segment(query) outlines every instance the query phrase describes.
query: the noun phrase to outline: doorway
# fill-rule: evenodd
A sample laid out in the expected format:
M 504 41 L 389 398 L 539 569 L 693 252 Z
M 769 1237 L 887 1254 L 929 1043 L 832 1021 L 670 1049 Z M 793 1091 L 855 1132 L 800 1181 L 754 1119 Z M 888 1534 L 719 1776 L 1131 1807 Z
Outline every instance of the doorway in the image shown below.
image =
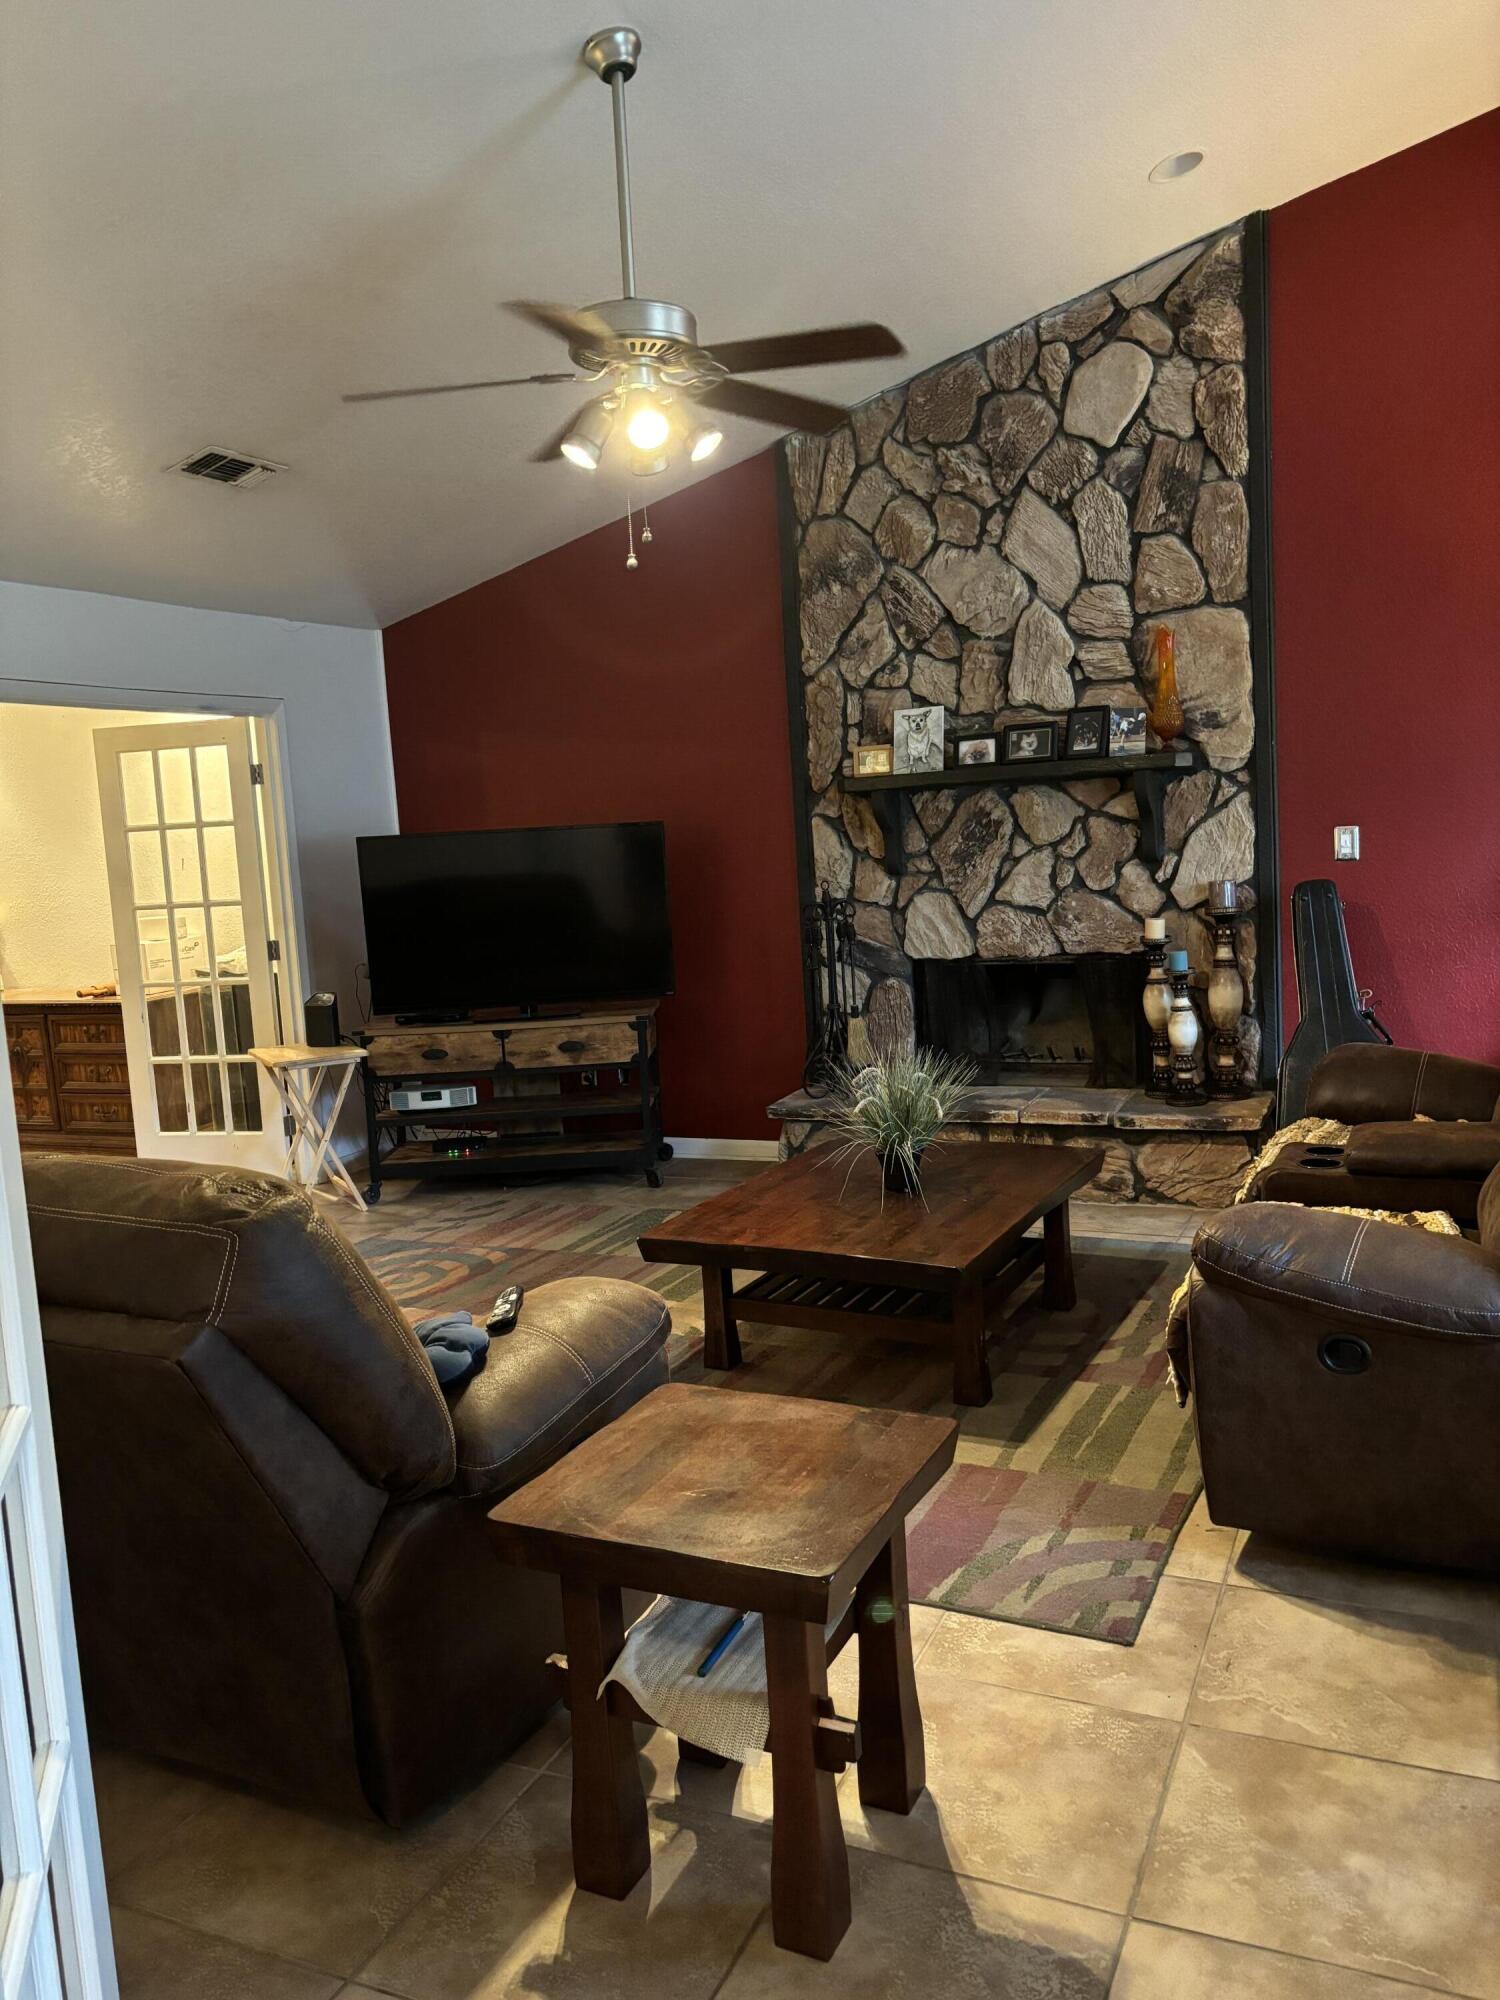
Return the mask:
M 170 709 L 0 704 L 0 996 L 5 1002 L 12 1083 L 23 1146 L 170 1158 L 283 1172 L 286 1147 L 280 1101 L 250 1050 L 282 1042 L 300 1010 L 300 933 L 274 717 L 184 711 L 180 695 Z

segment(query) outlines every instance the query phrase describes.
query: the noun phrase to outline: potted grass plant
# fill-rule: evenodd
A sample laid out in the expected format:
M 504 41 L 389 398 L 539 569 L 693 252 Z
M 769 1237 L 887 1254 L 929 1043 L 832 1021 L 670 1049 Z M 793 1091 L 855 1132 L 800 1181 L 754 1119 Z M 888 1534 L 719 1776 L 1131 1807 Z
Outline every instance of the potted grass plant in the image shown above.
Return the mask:
M 964 1104 L 977 1070 L 971 1061 L 929 1050 L 883 1055 L 865 1065 L 848 1070 L 834 1094 L 827 1119 L 832 1131 L 845 1141 L 839 1156 L 852 1155 L 850 1171 L 866 1153 L 873 1153 L 880 1164 L 885 1191 L 912 1197 L 921 1193 L 921 1162 L 924 1153 Z

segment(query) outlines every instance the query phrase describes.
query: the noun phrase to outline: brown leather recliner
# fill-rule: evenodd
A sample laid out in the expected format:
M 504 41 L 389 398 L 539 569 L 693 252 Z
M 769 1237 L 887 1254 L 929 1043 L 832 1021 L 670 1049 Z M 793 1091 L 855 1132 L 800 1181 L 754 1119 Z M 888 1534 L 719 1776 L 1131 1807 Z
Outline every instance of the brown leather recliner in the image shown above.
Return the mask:
M 1374 1044 L 1348 1044 L 1330 1051 L 1314 1068 L 1308 1091 L 1307 1113 L 1354 1127 L 1341 1156 L 1331 1160 L 1311 1146 L 1286 1146 L 1252 1183 L 1249 1199 L 1393 1210 L 1444 1210 L 1466 1228 L 1475 1222 L 1480 1188 L 1500 1160 L 1500 1068 L 1451 1056 Z
M 479 1778 L 534 1728 L 554 1701 L 544 1662 L 562 1640 L 556 1580 L 497 1562 L 484 1519 L 494 1501 L 665 1380 L 668 1310 L 657 1293 L 614 1279 L 559 1281 L 527 1293 L 517 1329 L 492 1342 L 484 1370 L 445 1396 L 401 1312 L 305 1194 L 265 1174 L 33 1154 L 26 1180 L 85 1699 L 99 1737 L 329 1808 L 373 1811 L 397 1826 Z
M 1233 1206 L 1202 1227 L 1193 1243 L 1193 1278 L 1174 1311 L 1168 1344 L 1178 1381 L 1191 1392 L 1209 1512 L 1214 1522 L 1349 1556 L 1500 1573 L 1500 1480 L 1495 1467 L 1500 1432 L 1500 1168 L 1484 1182 L 1478 1205 L 1479 1243 L 1367 1218 L 1271 1204 Z

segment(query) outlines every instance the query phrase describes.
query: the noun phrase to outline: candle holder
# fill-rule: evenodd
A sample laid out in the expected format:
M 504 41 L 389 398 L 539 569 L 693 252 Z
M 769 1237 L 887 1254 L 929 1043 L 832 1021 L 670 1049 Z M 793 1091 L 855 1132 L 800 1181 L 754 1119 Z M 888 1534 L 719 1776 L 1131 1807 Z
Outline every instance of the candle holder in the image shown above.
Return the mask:
M 1175 950 L 1166 955 L 1172 993 L 1168 1029 L 1172 1065 L 1168 1095 L 1171 1102 L 1178 1104 L 1199 1104 L 1206 1101 L 1207 1093 L 1199 1084 L 1197 1068 L 1198 1053 L 1202 1039 L 1202 1030 L 1190 990 L 1188 956 L 1185 950 Z
M 1212 884 L 1207 911 L 1213 932 L 1213 958 L 1208 987 L 1208 1012 L 1215 1031 L 1207 1062 L 1207 1082 L 1211 1095 L 1232 1099 L 1247 1094 L 1241 1081 L 1238 1030 L 1245 1006 L 1245 983 L 1238 966 L 1235 945 L 1235 927 L 1239 917 L 1237 890 L 1234 882 L 1226 881 Z
M 1166 1096 L 1170 1086 L 1172 1066 L 1168 1027 L 1171 1003 L 1171 983 L 1166 967 L 1166 936 L 1164 919 L 1146 918 L 1144 925 L 1144 944 L 1148 965 L 1142 1003 L 1151 1038 L 1151 1074 L 1145 1090 L 1152 1096 Z

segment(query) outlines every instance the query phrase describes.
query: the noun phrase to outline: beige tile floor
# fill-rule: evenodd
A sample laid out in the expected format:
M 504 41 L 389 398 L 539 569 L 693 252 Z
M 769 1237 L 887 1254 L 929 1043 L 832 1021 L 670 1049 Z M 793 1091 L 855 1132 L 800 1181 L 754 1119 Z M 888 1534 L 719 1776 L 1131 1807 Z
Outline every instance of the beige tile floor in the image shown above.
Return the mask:
M 851 1854 L 855 1920 L 826 1967 L 778 1951 L 768 1929 L 770 1771 L 678 1767 L 670 1737 L 642 1742 L 654 1851 L 650 1877 L 619 1906 L 572 1890 L 568 1853 L 569 1759 L 564 1719 L 556 1717 L 476 1792 L 409 1833 L 311 1816 L 144 1761 L 101 1753 L 96 1772 L 124 2000 L 503 2000 L 785 2000 L 1003 1996 L 1008 2000 L 1388 2000 L 1425 1991 L 1500 1999 L 1500 1586 L 1325 1562 L 1213 1527 L 1200 1504 L 1182 1533 L 1134 1649 L 919 1608 L 913 1618 L 928 1745 L 929 1793 L 909 1819 L 861 1812 L 853 1773 L 840 1788 Z M 1185 1212 L 1080 1209 L 1080 1232 L 1186 1240 L 1198 1218 Z M 835 1668 L 835 1697 L 847 1713 L 857 1686 L 852 1653 Z

